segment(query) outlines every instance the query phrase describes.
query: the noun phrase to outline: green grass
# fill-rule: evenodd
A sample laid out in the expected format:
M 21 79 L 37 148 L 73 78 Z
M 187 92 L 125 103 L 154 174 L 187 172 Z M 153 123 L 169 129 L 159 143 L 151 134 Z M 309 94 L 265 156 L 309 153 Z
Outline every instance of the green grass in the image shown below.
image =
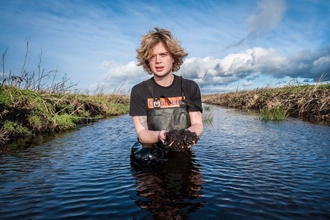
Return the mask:
M 213 123 L 214 116 L 215 112 L 214 114 L 213 109 L 211 106 L 207 105 L 206 104 L 203 108 L 203 110 L 202 119 L 204 123 L 211 123 L 209 124 Z
M 284 121 L 287 117 L 287 111 L 279 107 L 277 107 L 273 109 L 269 109 L 265 108 L 260 110 L 259 112 L 258 119 L 264 121 L 278 121 L 276 122 Z
M 66 94 L 55 94 L 38 91 L 33 91 L 5 85 L 0 87 L 0 112 L 4 112 L 0 121 L 1 134 L 11 138 L 35 134 L 64 131 L 75 128 L 77 124 L 89 123 L 104 118 L 128 113 L 129 109 L 129 96 L 111 94 L 107 95 L 94 95 Z
M 55 117 L 56 125 L 60 127 L 64 130 L 69 130 L 75 128 L 77 124 L 81 122 L 81 119 L 79 117 L 66 114 L 62 114 L 64 115 L 57 115 L 56 119 Z
M 28 128 L 24 126 L 20 123 L 8 120 L 6 120 L 3 124 L 3 130 L 7 133 L 14 136 L 28 136 L 32 134 L 32 133 Z
M 28 120 L 31 126 L 34 130 L 38 130 L 38 131 L 42 128 L 43 124 L 42 126 L 42 121 L 41 117 L 40 117 L 36 115 L 33 114 L 28 116 Z

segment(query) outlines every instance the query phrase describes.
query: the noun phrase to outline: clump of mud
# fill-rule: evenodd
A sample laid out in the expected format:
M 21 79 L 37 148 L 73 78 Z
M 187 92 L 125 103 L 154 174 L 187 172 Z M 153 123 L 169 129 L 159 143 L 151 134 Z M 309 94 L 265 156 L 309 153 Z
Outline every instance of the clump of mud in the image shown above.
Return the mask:
M 164 143 L 165 145 L 170 146 L 170 148 L 174 151 L 185 151 L 190 148 L 187 147 L 194 145 L 195 144 L 196 144 L 199 139 L 199 138 L 195 132 L 192 132 L 186 129 L 181 129 L 183 130 L 172 130 L 166 133 L 166 139 Z

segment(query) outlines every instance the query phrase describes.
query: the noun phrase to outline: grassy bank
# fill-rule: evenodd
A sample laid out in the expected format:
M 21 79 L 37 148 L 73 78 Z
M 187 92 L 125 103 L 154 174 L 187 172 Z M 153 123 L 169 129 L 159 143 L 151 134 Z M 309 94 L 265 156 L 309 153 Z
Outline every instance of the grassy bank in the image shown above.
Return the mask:
M 20 72 L 5 71 L 5 60 L 8 48 L 3 52 L 1 61 L 2 73 L 0 76 L 0 153 L 5 149 L 8 144 L 14 140 L 18 140 L 27 139 L 33 137 L 43 137 L 47 134 L 54 134 L 73 129 L 78 125 L 86 124 L 104 118 L 127 113 L 129 109 L 129 97 L 124 94 L 120 89 L 114 90 L 113 94 L 105 95 L 101 87 L 95 95 L 86 95 L 76 92 L 75 88 L 77 84 L 68 83 L 70 79 L 65 74 L 60 81 L 56 80 L 59 78 L 57 68 L 49 71 L 47 71 L 41 67 L 42 59 L 44 52 L 41 48 L 39 55 L 39 60 L 36 71 L 29 71 L 25 69 L 29 53 L 29 42 L 27 38 L 22 67 Z
M 0 146 L 3 146 L 10 141 L 21 137 L 32 136 L 40 134 L 46 134 L 57 133 L 75 128 L 78 124 L 86 124 L 104 118 L 127 113 L 129 108 L 129 97 L 124 95 L 118 95 L 114 94 L 106 95 L 88 95 L 65 93 L 50 93 L 18 88 L 14 86 L 5 85 L 0 87 Z
M 259 118 L 273 120 L 279 119 L 279 117 L 284 118 L 288 116 L 330 125 L 330 83 L 327 84 L 308 85 L 296 86 L 289 86 L 278 88 L 265 88 L 248 91 L 233 92 L 220 94 L 203 95 L 202 99 L 204 103 L 245 110 L 256 110 L 259 114 Z M 277 118 L 276 114 L 279 115 Z

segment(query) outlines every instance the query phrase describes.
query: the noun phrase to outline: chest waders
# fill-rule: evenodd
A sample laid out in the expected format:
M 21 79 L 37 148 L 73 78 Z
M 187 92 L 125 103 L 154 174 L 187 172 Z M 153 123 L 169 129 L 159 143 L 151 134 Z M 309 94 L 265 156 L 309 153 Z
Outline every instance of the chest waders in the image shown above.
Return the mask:
M 164 130 L 168 131 L 176 129 L 176 130 L 185 129 L 190 126 L 190 121 L 189 114 L 187 109 L 187 105 L 184 94 L 183 85 L 183 80 L 180 76 L 181 82 L 181 98 L 179 107 L 175 107 L 161 108 L 160 98 L 163 98 L 167 104 L 171 105 L 171 101 L 166 97 L 162 95 L 161 97 L 156 97 L 154 96 L 152 80 L 150 79 L 146 81 L 149 93 L 153 99 L 153 108 L 149 108 L 147 112 L 147 119 L 148 129 L 157 131 Z
M 179 106 L 171 107 L 171 102 L 168 97 L 163 96 L 159 97 L 154 97 L 153 83 L 151 79 L 144 81 L 147 85 L 148 90 L 153 100 L 152 104 L 153 108 L 148 108 L 147 113 L 147 119 L 148 129 L 157 131 L 164 130 L 168 131 L 173 130 L 179 130 L 188 128 L 191 124 L 190 123 L 189 113 L 187 107 L 192 107 L 202 111 L 202 109 L 190 100 L 185 99 L 184 91 L 183 86 L 183 79 L 180 75 L 181 85 L 181 97 Z M 161 141 L 153 145 L 155 149 L 144 148 L 138 142 L 133 145 L 131 152 L 131 161 L 140 167 L 150 166 L 154 165 L 159 162 L 167 161 L 165 158 L 167 153 L 170 151 L 170 147 L 163 145 Z M 160 101 L 161 97 L 170 107 L 165 108 L 161 108 L 162 104 Z

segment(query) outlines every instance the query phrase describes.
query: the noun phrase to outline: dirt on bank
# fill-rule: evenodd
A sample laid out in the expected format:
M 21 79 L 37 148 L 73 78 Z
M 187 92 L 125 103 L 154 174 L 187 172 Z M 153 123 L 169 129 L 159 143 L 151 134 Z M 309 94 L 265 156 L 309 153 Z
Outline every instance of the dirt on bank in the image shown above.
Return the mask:
M 233 92 L 220 94 L 203 95 L 202 100 L 204 103 L 245 110 L 254 110 L 259 111 L 263 109 L 267 109 L 271 110 L 276 108 L 280 108 L 286 111 L 288 116 L 310 121 L 316 122 L 328 125 L 330 125 L 330 84 L 319 84 L 314 86 L 309 85 L 299 86 L 288 86 L 280 88 L 265 88 L 248 91 Z

